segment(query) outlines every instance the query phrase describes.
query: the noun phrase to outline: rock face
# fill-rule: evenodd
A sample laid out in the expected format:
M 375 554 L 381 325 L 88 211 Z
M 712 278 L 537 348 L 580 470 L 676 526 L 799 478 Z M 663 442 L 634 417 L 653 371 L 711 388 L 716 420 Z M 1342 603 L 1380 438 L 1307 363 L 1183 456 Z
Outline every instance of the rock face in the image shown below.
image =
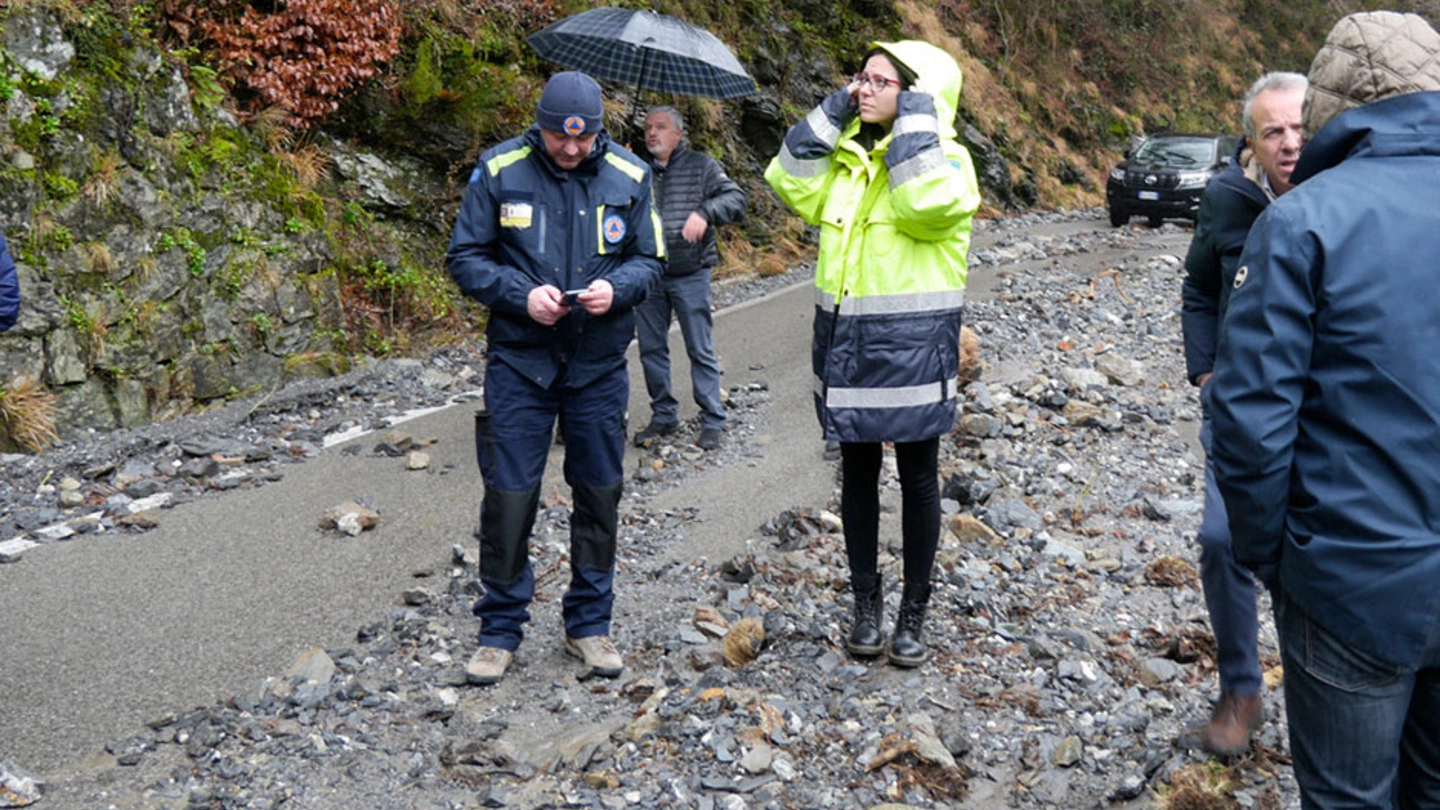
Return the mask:
M 178 67 L 159 53 L 133 44 L 102 43 L 82 60 L 56 18 L 33 8 L 0 18 L 7 53 L 3 79 L 11 90 L 0 111 L 0 224 L 19 267 L 23 311 L 16 327 L 0 339 L 0 387 L 26 377 L 42 382 L 57 398 L 55 421 L 61 439 L 73 439 L 91 430 L 135 427 L 212 401 L 263 390 L 316 373 L 335 374 L 346 368 L 335 341 L 347 326 L 336 269 L 340 263 L 356 262 L 388 278 L 418 264 L 439 268 L 445 239 L 436 232 L 445 181 L 411 163 L 392 163 L 358 150 L 335 147 L 336 159 L 316 179 L 300 182 L 290 154 L 271 150 L 254 127 L 241 128 L 226 111 L 195 103 Z M 344 206 L 345 217 L 383 248 L 349 249 L 326 206 Z

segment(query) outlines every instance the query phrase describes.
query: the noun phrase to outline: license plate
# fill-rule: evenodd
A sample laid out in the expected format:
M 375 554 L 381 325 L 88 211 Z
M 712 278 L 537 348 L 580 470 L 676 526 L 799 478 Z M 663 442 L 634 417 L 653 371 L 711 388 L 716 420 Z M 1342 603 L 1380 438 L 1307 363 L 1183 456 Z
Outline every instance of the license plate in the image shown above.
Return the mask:
M 1152 191 L 1138 191 L 1138 198 L 1142 200 L 1156 201 L 1160 198 L 1158 192 Z

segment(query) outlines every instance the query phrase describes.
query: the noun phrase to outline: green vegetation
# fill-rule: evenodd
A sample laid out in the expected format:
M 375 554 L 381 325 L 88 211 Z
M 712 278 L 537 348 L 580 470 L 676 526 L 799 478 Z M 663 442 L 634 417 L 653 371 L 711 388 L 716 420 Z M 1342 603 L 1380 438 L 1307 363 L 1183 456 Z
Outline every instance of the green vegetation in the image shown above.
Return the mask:
M 478 151 L 525 129 L 551 65 L 535 56 L 524 37 L 552 21 L 594 6 L 587 0 L 320 0 L 303 8 L 244 0 L 25 0 L 0 11 L 0 20 L 45 8 L 76 47 L 74 63 L 51 80 L 21 69 L 9 53 L 0 53 L 0 102 L 11 104 L 10 127 L 0 127 L 0 182 L 14 207 L 28 206 L 11 248 L 63 304 L 63 328 L 75 330 L 93 360 L 109 341 L 153 340 L 167 352 L 156 364 L 179 370 L 197 353 L 233 355 L 285 345 L 287 375 L 339 373 L 346 355 L 407 353 L 470 337 L 485 324 L 485 309 L 460 295 L 444 271 L 444 249 L 463 180 Z M 814 248 L 805 228 L 769 195 L 760 174 L 778 138 L 850 70 L 873 39 L 925 38 L 955 55 L 965 73 L 961 117 L 999 150 L 1020 199 L 1046 206 L 1097 206 L 1106 173 L 1130 137 L 1167 128 L 1235 131 L 1242 90 L 1266 69 L 1303 70 L 1340 9 L 1320 0 L 1219 0 L 1206 4 L 1167 0 L 735 0 L 731 3 L 625 0 L 619 4 L 674 15 L 715 32 L 764 84 L 758 103 L 674 96 L 607 85 L 608 121 L 617 134 L 633 104 L 673 103 L 686 115 L 692 145 L 720 158 L 751 195 L 751 218 L 721 233 L 726 274 L 780 272 Z M 336 149 L 410 161 L 386 202 L 335 160 Z M 283 61 L 295 80 L 275 83 L 270 49 L 292 52 L 298 24 L 319 19 L 325 62 Z M 175 99 L 174 75 L 184 76 L 197 126 L 163 119 Z M 1353 0 L 1344 11 L 1383 6 L 1434 14 L 1423 0 Z M 225 317 L 206 305 L 218 298 L 235 309 Z M 184 381 L 161 396 L 186 396 Z

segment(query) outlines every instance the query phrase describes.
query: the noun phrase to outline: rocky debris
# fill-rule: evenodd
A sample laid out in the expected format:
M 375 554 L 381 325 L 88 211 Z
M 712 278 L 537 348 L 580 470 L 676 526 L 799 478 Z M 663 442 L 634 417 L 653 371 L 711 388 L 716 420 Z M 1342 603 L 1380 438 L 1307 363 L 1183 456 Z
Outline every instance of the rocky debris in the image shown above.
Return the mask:
M 732 418 L 724 446 L 708 453 L 693 447 L 694 424 L 648 447 L 629 477 L 621 524 L 614 637 L 627 665 L 619 681 L 591 681 L 562 650 L 559 610 L 539 609 L 506 679 L 484 690 L 466 686 L 463 668 L 476 643 L 471 603 L 481 591 L 473 549 L 457 547 L 439 587 L 404 594 L 404 606 L 361 628 L 349 648 L 308 651 L 289 671 L 249 694 L 162 716 L 139 735 L 112 743 L 112 754 L 144 783 L 128 794 L 111 785 L 91 797 L 93 807 L 584 807 L 588 808 L 1125 807 L 1153 792 L 1206 791 L 1207 808 L 1296 807 L 1278 692 L 1271 692 L 1255 745 L 1234 763 L 1210 764 L 1186 733 L 1206 719 L 1215 692 L 1214 649 L 1194 572 L 1204 470 L 1191 442 L 1200 411 L 1184 376 L 1178 325 L 1179 264 L 1157 240 L 1175 228 L 1105 228 L 1102 211 L 1030 215 L 980 224 L 986 240 L 971 256 L 1000 278 L 992 300 L 971 300 L 966 319 L 979 342 L 985 370 L 964 388 L 964 412 L 941 445 L 944 526 L 926 632 L 933 659 L 915 671 L 851 658 L 842 647 L 850 611 L 843 534 L 834 504 L 800 504 L 757 525 L 747 553 L 723 560 L 672 559 L 668 549 L 697 520 L 694 510 L 651 511 L 647 496 L 716 465 L 745 463 L 770 401 L 761 368 L 727 391 Z M 570 507 L 556 498 L 540 506 L 532 544 L 538 606 L 558 602 L 564 590 Z M 887 621 L 893 621 L 900 597 L 899 492 L 892 457 L 882 470 L 882 566 Z M 1131 255 L 1106 277 L 1085 271 L 1087 253 L 1101 246 Z M 1273 625 L 1262 604 L 1262 652 L 1270 687 L 1278 680 Z M 304 421 L 322 437 L 344 417 L 313 404 Z M 24 518 L 37 527 L 60 514 L 55 501 L 44 499 L 31 508 L 53 512 Z M 1045 236 L 1047 224 L 1083 221 L 1069 236 Z M 129 466 L 117 459 L 102 478 Z
M 323 529 L 334 529 L 349 536 L 357 536 L 363 531 L 378 525 L 380 516 L 376 509 L 363 499 L 347 501 L 330 508 L 320 518 L 319 527 Z
M 42 798 L 45 790 L 45 782 L 38 777 L 27 772 L 8 760 L 0 760 L 0 808 L 18 808 L 33 805 Z

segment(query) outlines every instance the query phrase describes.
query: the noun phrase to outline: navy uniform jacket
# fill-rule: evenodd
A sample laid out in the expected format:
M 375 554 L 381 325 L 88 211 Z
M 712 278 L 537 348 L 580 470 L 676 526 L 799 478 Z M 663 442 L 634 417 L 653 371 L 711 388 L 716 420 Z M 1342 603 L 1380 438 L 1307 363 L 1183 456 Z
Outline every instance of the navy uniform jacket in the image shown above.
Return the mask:
M 1213 370 L 1220 325 L 1224 319 L 1229 294 L 1241 253 L 1252 225 L 1270 203 L 1266 193 L 1244 174 L 1240 156 L 1247 142 L 1242 140 L 1228 166 L 1209 181 L 1203 195 L 1194 235 L 1185 260 L 1186 275 L 1182 287 L 1182 327 L 1187 376 L 1193 385 L 1199 376 Z
M 446 260 L 448 271 L 463 292 L 489 307 L 488 353 L 547 390 L 558 381 L 568 388 L 578 388 L 625 364 L 624 352 L 634 333 L 633 309 L 660 273 L 664 250 L 659 219 L 652 204 L 649 172 L 644 162 L 599 133 L 593 152 L 574 171 L 559 170 L 546 153 L 538 125 L 484 153 L 473 172 L 453 232 Z M 562 290 L 583 289 L 597 279 L 606 279 L 614 289 L 613 307 L 602 316 L 591 316 L 578 306 L 553 326 L 540 325 L 527 314 L 527 297 L 535 287 L 550 284 Z
M 17 268 L 8 250 L 8 246 L 2 233 L 0 235 L 0 333 L 10 329 L 18 319 L 21 301 L 18 280 Z
M 1422 179 L 1440 177 L 1440 91 L 1407 94 L 1352 109 L 1334 117 L 1307 143 L 1293 175 L 1296 187 L 1272 203 L 1255 223 L 1233 284 L 1213 376 L 1202 392 L 1214 424 L 1213 458 L 1219 488 L 1227 506 L 1236 560 L 1251 567 L 1278 561 L 1281 587 L 1308 616 L 1347 644 L 1386 662 L 1411 668 L 1419 666 L 1428 635 L 1440 616 L 1440 356 L 1440 183 Z

